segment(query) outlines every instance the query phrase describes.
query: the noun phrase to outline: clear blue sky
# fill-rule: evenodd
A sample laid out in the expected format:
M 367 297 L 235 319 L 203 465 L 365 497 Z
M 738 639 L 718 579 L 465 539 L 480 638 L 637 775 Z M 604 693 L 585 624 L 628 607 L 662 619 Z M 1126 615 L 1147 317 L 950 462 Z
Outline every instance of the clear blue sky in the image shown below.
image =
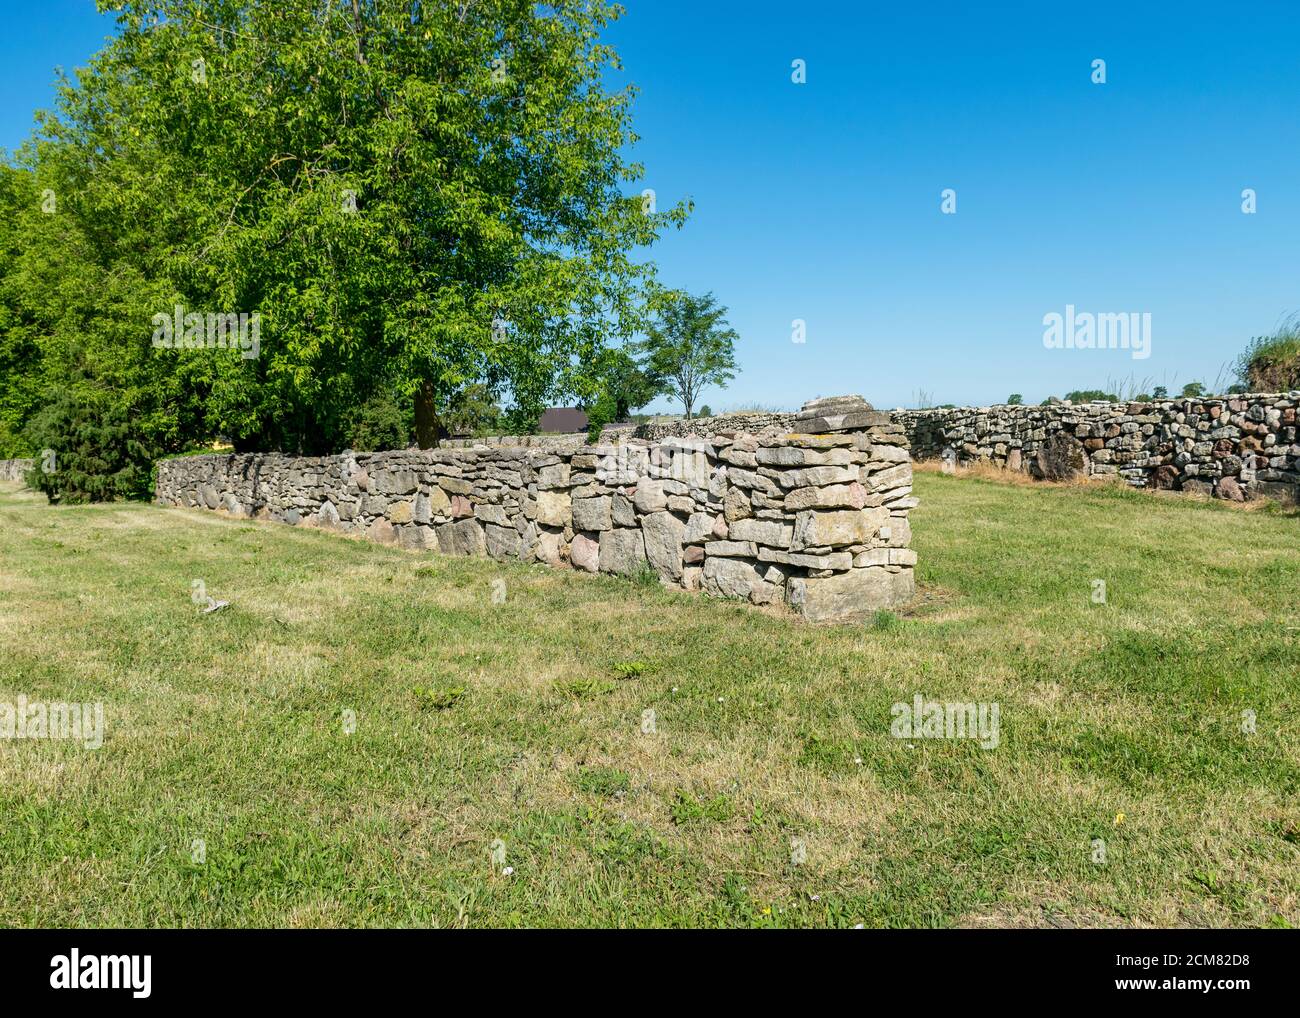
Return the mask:
M 624 0 L 628 13 L 609 37 L 623 55 L 626 79 L 639 85 L 637 154 L 662 205 L 689 194 L 697 208 L 688 225 L 652 250 L 667 284 L 717 294 L 740 333 L 741 373 L 726 391 L 709 390 L 703 398 L 716 410 L 742 403 L 794 406 L 813 396 L 857 391 L 879 406 L 913 405 L 920 389 L 939 402 L 986 403 L 1019 391 L 1029 401 L 1130 376 L 1174 389 L 1192 378 L 1211 383 L 1249 340 L 1300 307 L 1300 12 L 1295 3 L 928 3 Z M 89 0 L 7 1 L 6 32 L 0 35 L 1 145 L 13 148 L 29 134 L 32 109 L 50 104 L 54 66 L 79 67 L 112 27 Z M 1043 344 L 1043 316 L 1071 304 L 1081 311 L 1152 313 L 1152 356 L 1135 361 L 1127 351 L 1047 350 Z M 940 214 L 940 192 L 957 191 L 957 214 Z M 1257 191 L 1258 213 L 1241 214 L 1242 189 Z M 791 83 L 791 60 L 807 63 L 807 84 Z M 791 320 L 807 321 L 807 343 L 791 342 Z M 1107 83 L 1091 83 L 1091 62 L 1105 59 Z

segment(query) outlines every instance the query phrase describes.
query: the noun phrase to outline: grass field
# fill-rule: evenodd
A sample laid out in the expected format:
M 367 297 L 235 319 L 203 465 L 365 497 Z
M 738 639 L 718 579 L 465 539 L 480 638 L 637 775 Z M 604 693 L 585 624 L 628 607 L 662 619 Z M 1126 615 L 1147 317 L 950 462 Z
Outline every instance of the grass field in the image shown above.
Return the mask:
M 103 748 L 50 740 L 0 740 L 0 925 L 37 926 L 599 926 L 1300 925 L 1300 518 L 1114 489 L 1016 485 L 920 472 L 913 521 L 922 596 L 912 610 L 857 626 L 813 627 L 775 613 L 601 577 L 408 553 L 324 533 L 142 505 L 54 508 L 12 485 L 0 489 L 0 701 L 103 701 Z M 1000 704 L 1000 745 L 890 737 L 891 705 L 914 696 Z M 190 599 L 194 578 L 230 607 L 205 616 Z M 642 734 L 643 710 L 655 711 L 657 732 Z M 1106 582 L 1106 604 L 1093 603 L 1094 579 Z M 505 580 L 506 603 L 493 603 L 494 580 Z M 792 863 L 792 838 L 804 844 L 806 860 Z

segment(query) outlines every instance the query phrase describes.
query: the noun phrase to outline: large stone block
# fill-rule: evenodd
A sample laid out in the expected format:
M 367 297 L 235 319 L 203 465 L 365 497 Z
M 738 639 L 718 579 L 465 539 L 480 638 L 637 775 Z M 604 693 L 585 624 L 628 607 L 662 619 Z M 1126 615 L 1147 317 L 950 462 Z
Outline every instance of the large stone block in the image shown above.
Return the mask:
M 633 575 L 639 571 L 642 563 L 647 561 L 642 530 L 633 528 L 618 528 L 600 533 L 598 562 L 600 571 L 629 576 Z
M 773 448 L 759 448 L 755 454 L 757 463 L 767 466 L 807 467 L 824 465 L 841 466 L 850 464 L 853 460 L 853 454 L 850 449 L 842 447 L 832 447 L 828 449 L 812 449 L 793 446 L 782 446 Z
M 789 548 L 793 535 L 793 525 L 772 520 L 740 519 L 732 523 L 729 528 L 729 538 L 734 541 L 746 541 L 781 549 Z
M 822 487 L 809 487 L 799 488 L 789 492 L 784 499 L 784 508 L 792 513 L 814 508 L 845 508 L 862 509 L 866 504 L 868 497 L 865 487 L 857 481 L 846 484 L 838 484 Z
M 698 512 L 691 515 L 687 522 L 684 538 L 684 543 L 691 544 L 699 543 L 711 536 L 714 524 L 714 515 L 704 512 Z
M 857 544 L 866 544 L 874 538 L 882 525 L 886 525 L 889 518 L 888 511 L 880 507 L 860 510 L 826 511 L 811 510 L 797 513 L 790 550 L 797 551 L 817 547 L 839 547 Z
M 706 543 L 703 548 L 705 556 L 715 556 L 739 558 L 754 558 L 758 552 L 754 543 L 749 541 L 719 540 Z
M 615 492 L 612 496 L 612 522 L 615 527 L 632 527 L 636 525 L 636 513 L 632 500 L 623 494 Z
M 782 488 L 793 489 L 808 487 L 819 487 L 837 484 L 850 484 L 859 480 L 859 469 L 855 466 L 816 466 L 783 471 L 776 479 Z
M 538 487 L 543 489 L 568 486 L 570 479 L 571 468 L 568 463 L 561 462 L 540 467 L 537 473 L 537 479 Z
M 439 550 L 444 554 L 455 555 L 482 555 L 486 553 L 486 544 L 483 528 L 476 519 L 467 518 L 455 523 L 445 524 L 437 529 L 437 538 Z
M 821 555 L 780 551 L 760 546 L 757 553 L 758 561 L 777 563 L 815 570 L 826 570 L 841 571 L 849 569 L 854 563 L 854 557 L 848 551 L 834 552 Z M 888 560 L 887 552 L 882 558 L 881 564 L 886 564 Z
M 912 468 L 910 462 L 895 465 L 883 470 L 870 474 L 867 479 L 872 492 L 882 492 L 912 484 L 913 477 Z
M 549 526 L 561 527 L 570 525 L 572 521 L 572 505 L 570 496 L 567 492 L 553 491 L 539 491 L 537 495 L 537 512 L 536 519 L 538 523 Z
M 851 621 L 861 619 L 878 610 L 900 606 L 915 595 L 914 572 L 908 568 L 894 573 L 883 567 L 854 568 L 830 577 L 816 578 L 791 577 L 787 585 L 789 604 L 808 621 Z
M 501 560 L 519 558 L 522 541 L 516 528 L 490 524 L 485 527 L 486 548 L 489 555 L 495 559 Z
M 666 508 L 667 498 L 662 480 L 641 479 L 637 484 L 634 499 L 635 508 L 639 512 L 644 514 L 657 512 Z
M 683 541 L 686 529 L 686 525 L 669 512 L 658 512 L 643 517 L 641 523 L 644 536 L 645 555 L 660 575 L 668 577 L 675 581 L 680 581 L 683 564 Z
M 728 490 L 723 501 L 725 520 L 730 521 L 740 520 L 752 516 L 753 509 L 750 497 L 744 489 L 733 487 Z
M 417 483 L 415 472 L 408 470 L 401 470 L 379 469 L 371 480 L 371 489 L 382 494 L 399 495 L 414 493 Z
M 570 548 L 570 561 L 574 567 L 590 572 L 597 572 L 599 568 L 599 534 L 593 532 L 589 533 L 579 532 L 573 536 Z
M 752 600 L 757 590 L 760 594 L 765 583 L 763 577 L 753 562 L 737 558 L 711 557 L 706 559 L 702 575 L 702 584 L 706 592 L 714 596 Z
M 609 495 L 574 499 L 572 503 L 572 525 L 576 530 L 603 531 L 612 529 L 612 503 Z
M 388 519 L 380 518 L 373 521 L 366 532 L 366 536 L 371 540 L 381 543 L 390 544 L 396 542 L 396 531 Z

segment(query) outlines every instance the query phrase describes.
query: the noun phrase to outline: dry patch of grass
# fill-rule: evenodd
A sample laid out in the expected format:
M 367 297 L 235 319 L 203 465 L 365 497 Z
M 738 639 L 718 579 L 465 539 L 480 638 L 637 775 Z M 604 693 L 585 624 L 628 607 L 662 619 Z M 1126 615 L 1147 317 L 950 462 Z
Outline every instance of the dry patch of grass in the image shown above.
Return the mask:
M 1300 921 L 1300 724 L 1294 713 L 1300 632 L 1291 632 L 1300 565 L 1294 518 L 1242 513 L 1226 531 L 1221 507 L 1153 498 L 1106 487 L 1003 484 L 921 470 L 914 527 L 922 594 L 914 605 L 855 626 L 806 626 L 787 615 L 557 570 L 405 552 L 320 532 L 140 505 L 56 508 L 10 488 L 0 492 L 0 698 L 103 701 L 105 745 L 91 752 L 64 742 L 0 740 L 0 923 L 11 925 L 895 926 L 1293 925 Z M 930 699 L 998 703 L 1002 726 L 996 750 L 965 741 L 891 738 L 891 706 L 920 694 Z M 231 606 L 207 616 L 189 599 L 194 578 Z M 491 603 L 494 580 L 506 581 L 507 604 Z M 1106 602 L 1092 601 L 1094 579 L 1106 581 Z M 491 857 L 499 839 L 510 875 Z

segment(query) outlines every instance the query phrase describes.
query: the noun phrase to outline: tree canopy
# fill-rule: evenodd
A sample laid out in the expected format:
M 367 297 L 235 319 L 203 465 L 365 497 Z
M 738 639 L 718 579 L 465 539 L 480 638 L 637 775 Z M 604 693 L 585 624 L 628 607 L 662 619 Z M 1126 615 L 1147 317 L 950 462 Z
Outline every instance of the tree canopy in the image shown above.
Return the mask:
M 646 328 L 646 338 L 637 345 L 644 357 L 644 369 L 651 377 L 661 380 L 663 391 L 681 400 L 688 420 L 703 388 L 708 385 L 723 386 L 735 376 L 736 367 L 734 345 L 739 335 L 726 322 L 727 309 L 718 303 L 712 292 L 697 297 L 681 291 L 669 291 L 660 295 L 656 303 L 656 313 Z
M 602 351 L 643 327 L 645 302 L 657 291 L 653 265 L 634 256 L 689 213 L 686 204 L 649 211 L 635 185 L 644 169 L 630 159 L 632 88 L 612 90 L 605 84 L 620 62 L 600 34 L 621 10 L 601 0 L 418 2 L 391 0 L 143 0 L 116 4 L 119 31 L 82 72 L 59 83 L 57 110 L 40 118 L 36 135 L 0 172 L 0 449 L 31 451 L 26 422 L 60 388 L 75 388 L 121 410 L 149 454 L 171 453 L 224 436 L 239 447 L 319 454 L 413 430 L 422 446 L 434 443 L 469 399 L 504 403 L 504 423 L 524 428 L 550 399 L 596 397 Z M 211 346 L 214 317 L 256 314 L 258 353 Z M 194 326 L 200 346 L 160 348 L 153 340 L 158 315 Z

